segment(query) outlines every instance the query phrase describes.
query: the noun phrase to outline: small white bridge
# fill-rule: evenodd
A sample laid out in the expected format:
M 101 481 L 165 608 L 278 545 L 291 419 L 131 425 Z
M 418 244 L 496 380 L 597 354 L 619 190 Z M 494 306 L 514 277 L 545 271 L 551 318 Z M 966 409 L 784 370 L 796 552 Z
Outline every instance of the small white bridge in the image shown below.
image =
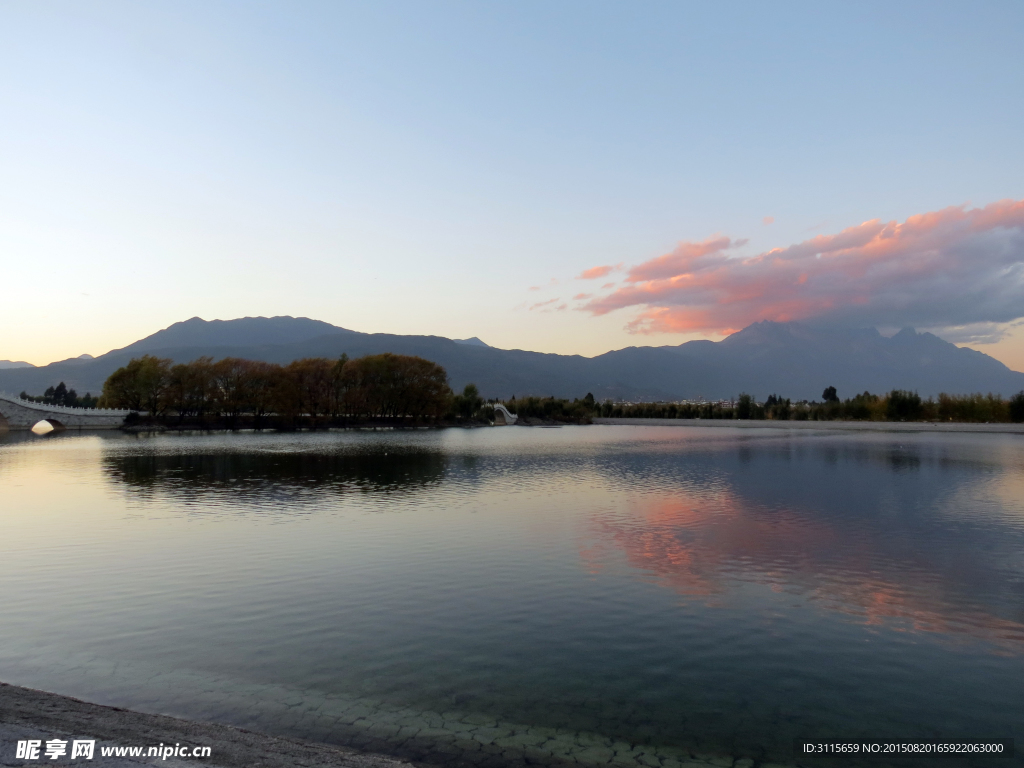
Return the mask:
M 41 422 L 47 422 L 55 429 L 72 428 L 109 429 L 121 427 L 130 410 L 75 408 L 43 404 L 22 399 L 16 396 L 0 392 L 0 430 L 29 430 Z
M 513 425 L 517 422 L 518 416 L 509 412 L 505 406 L 501 404 L 496 404 L 494 407 L 495 425 Z

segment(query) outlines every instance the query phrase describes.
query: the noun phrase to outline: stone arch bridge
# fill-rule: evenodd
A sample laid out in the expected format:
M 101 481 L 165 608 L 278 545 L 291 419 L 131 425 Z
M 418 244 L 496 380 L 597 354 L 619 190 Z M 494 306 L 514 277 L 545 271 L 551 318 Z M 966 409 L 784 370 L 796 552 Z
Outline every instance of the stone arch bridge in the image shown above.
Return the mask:
M 71 428 L 110 429 L 122 426 L 129 410 L 74 408 L 35 403 L 7 393 L 0 393 L 0 430 L 29 430 L 41 422 L 46 422 L 56 429 Z

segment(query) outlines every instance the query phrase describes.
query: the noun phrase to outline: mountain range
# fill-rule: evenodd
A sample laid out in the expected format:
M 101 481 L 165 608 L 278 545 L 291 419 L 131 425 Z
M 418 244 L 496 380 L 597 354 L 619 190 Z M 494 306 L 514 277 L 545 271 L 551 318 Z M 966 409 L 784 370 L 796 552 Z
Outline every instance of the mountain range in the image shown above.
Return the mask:
M 528 394 L 579 397 L 591 391 L 597 399 L 635 400 L 725 399 L 746 391 L 761 400 L 773 392 L 794 399 L 816 399 L 827 386 L 835 386 L 844 398 L 866 390 L 879 393 L 895 389 L 917 390 L 920 394 L 991 392 L 1008 396 L 1024 389 L 1024 373 L 1014 371 L 988 355 L 946 342 L 936 336 L 906 328 L 889 338 L 872 329 L 828 329 L 796 323 L 758 322 L 718 342 L 692 341 L 676 346 L 628 347 L 591 358 L 492 348 L 476 337 L 461 340 L 424 336 L 360 333 L 308 318 L 260 317 L 207 321 L 197 317 L 173 325 L 125 347 L 93 358 L 87 355 L 42 366 L 0 367 L 0 391 L 38 393 L 62 380 L 80 393 L 99 393 L 107 376 L 134 357 L 149 353 L 183 363 L 205 355 L 218 359 L 231 356 L 282 363 L 306 357 L 354 357 L 385 352 L 422 356 L 445 367 L 456 391 L 473 381 L 486 398 Z

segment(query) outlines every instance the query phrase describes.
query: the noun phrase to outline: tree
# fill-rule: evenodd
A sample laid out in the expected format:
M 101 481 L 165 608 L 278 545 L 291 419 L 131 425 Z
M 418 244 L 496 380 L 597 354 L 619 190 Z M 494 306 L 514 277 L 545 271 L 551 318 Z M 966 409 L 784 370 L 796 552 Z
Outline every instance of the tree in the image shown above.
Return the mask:
M 776 394 L 771 394 L 764 403 L 765 410 L 769 418 L 776 420 L 788 420 L 790 416 L 791 402 L 788 398 L 783 398 Z
M 239 358 L 225 358 L 212 365 L 211 369 L 214 398 L 217 409 L 220 413 L 233 419 L 249 408 L 248 396 L 249 372 L 250 361 Z
M 314 418 L 329 413 L 331 409 L 332 392 L 336 389 L 334 382 L 334 371 L 335 363 L 325 358 L 307 358 L 294 361 L 284 368 L 284 376 L 288 379 L 286 389 L 295 400 L 292 411 L 294 415 L 307 414 Z
M 168 408 L 177 412 L 181 418 L 192 416 L 201 417 L 212 407 L 214 399 L 212 361 L 212 357 L 201 357 L 189 363 L 176 365 L 170 368 L 167 388 L 165 392 L 165 401 Z
M 888 394 L 887 409 L 887 418 L 892 421 L 903 421 L 920 419 L 923 410 L 921 399 L 917 392 L 913 392 L 902 390 L 893 390 Z
M 483 404 L 483 399 L 479 396 L 479 391 L 475 384 L 470 383 L 465 386 L 462 394 L 455 397 L 455 410 L 463 418 L 469 419 L 477 414 Z
M 343 368 L 347 400 L 351 414 L 378 418 L 385 417 L 439 418 L 447 411 L 451 395 L 444 368 L 423 358 L 387 353 L 363 357 L 346 363 Z
M 282 368 L 277 364 L 259 361 L 248 361 L 246 393 L 249 409 L 258 421 L 272 411 L 275 403 L 276 388 L 282 377 Z
M 151 355 L 145 355 L 140 358 L 134 358 L 125 366 L 116 370 L 105 382 L 101 402 L 104 407 L 129 409 L 135 411 L 147 410 L 152 415 L 157 415 L 163 411 L 166 406 L 164 396 L 168 381 L 171 360 L 158 358 Z
M 348 406 L 347 397 L 347 384 L 344 370 L 349 361 L 348 355 L 343 353 L 332 367 L 330 375 L 330 400 L 329 411 L 332 416 L 336 417 L 344 415 Z
M 1022 391 L 1011 397 L 1009 403 L 1009 414 L 1010 420 L 1016 423 L 1024 422 L 1024 389 Z
M 754 405 L 753 404 L 753 397 L 744 393 L 739 395 L 737 407 L 737 418 L 739 419 L 748 420 L 752 418 Z
M 826 403 L 839 403 L 840 400 L 837 394 L 837 389 L 833 386 L 829 386 L 823 391 L 822 400 Z

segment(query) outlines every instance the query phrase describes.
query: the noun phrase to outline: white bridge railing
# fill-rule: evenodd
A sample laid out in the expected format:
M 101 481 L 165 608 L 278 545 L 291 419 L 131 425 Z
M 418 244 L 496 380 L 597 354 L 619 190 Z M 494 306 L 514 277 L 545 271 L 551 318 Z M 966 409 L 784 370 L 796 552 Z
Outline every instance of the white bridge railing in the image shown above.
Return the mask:
M 69 407 L 60 405 L 51 405 L 23 399 L 19 396 L 4 392 L 0 392 L 0 399 L 8 401 L 25 408 L 50 412 L 61 412 L 74 415 L 95 416 L 125 416 L 131 412 L 130 410 Z

